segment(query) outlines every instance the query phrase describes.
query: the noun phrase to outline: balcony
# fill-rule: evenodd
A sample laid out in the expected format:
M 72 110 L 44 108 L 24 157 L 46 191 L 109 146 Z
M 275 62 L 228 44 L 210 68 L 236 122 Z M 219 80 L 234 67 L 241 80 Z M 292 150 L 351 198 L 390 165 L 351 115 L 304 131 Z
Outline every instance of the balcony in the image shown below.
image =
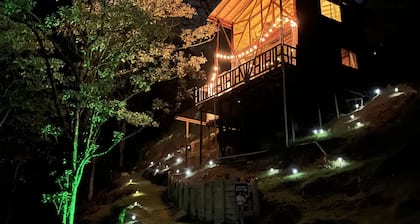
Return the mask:
M 201 87 L 196 87 L 194 90 L 194 97 L 195 105 L 201 104 L 213 98 L 218 97 L 239 87 L 271 71 L 281 67 L 282 64 L 296 66 L 296 48 L 288 45 L 283 45 L 283 51 L 281 44 L 279 44 L 257 55 L 253 58 L 238 66 L 220 74 L 213 80 Z

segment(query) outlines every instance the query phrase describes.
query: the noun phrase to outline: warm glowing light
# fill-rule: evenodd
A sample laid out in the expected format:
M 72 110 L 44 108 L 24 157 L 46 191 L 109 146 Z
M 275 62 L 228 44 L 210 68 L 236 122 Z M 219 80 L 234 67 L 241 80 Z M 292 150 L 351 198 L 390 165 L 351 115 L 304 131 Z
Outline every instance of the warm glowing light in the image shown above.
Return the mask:
M 130 178 L 129 183 L 132 183 L 134 181 L 131 179 Z
M 297 23 L 295 21 L 291 20 L 290 23 L 291 28 L 292 27 L 296 27 L 297 25 Z
M 210 167 L 211 166 L 214 164 L 213 160 L 210 160 L 209 163 Z

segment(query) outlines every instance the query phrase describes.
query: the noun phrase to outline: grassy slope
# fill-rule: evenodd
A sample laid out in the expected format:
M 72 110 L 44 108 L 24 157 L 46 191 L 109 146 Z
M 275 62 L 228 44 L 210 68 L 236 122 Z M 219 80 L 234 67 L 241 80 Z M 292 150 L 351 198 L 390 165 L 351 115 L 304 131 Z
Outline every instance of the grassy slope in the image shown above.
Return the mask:
M 330 123 L 330 128 L 341 135 L 346 134 L 346 141 L 338 147 L 330 150 L 329 156 L 340 155 L 350 161 L 350 165 L 343 169 L 333 170 L 323 170 L 306 167 L 310 171 L 302 179 L 294 180 L 286 180 L 280 176 L 262 180 L 259 185 L 264 196 L 266 223 L 276 223 L 271 220 L 283 220 L 282 223 L 420 223 L 420 196 L 419 165 L 416 153 L 420 145 L 417 139 L 420 133 L 419 103 L 419 97 L 416 91 L 408 89 L 406 94 L 393 98 L 383 95 L 370 102 L 361 110 L 354 114 L 369 125 L 365 128 L 349 133 L 342 130 L 349 126 L 348 117 L 344 117 L 337 121 Z
M 393 88 L 386 89 L 383 94 L 370 101 L 361 109 L 353 113 L 356 117 L 351 120 L 349 113 L 326 125 L 330 135 L 326 138 L 307 137 L 305 141 L 317 140 L 332 160 L 341 155 L 350 164 L 340 169 L 320 169 L 316 165 L 322 154 L 314 144 L 291 148 L 280 152 L 272 151 L 266 155 L 249 157 L 245 160 L 238 160 L 232 164 L 221 164 L 211 169 L 205 169 L 199 165 L 199 144 L 197 127 L 192 127 L 192 151 L 188 155 L 189 165 L 196 173 L 184 181 L 192 183 L 205 180 L 233 178 L 250 176 L 257 177 L 262 199 L 262 216 L 255 219 L 250 218 L 247 223 L 399 223 L 420 223 L 420 198 L 419 163 L 415 152 L 420 149 L 417 138 L 420 134 L 420 96 L 413 87 L 400 85 L 400 89 L 405 93 L 393 94 Z M 184 164 L 175 165 L 175 159 L 179 157 L 185 159 L 185 154 L 181 149 L 184 144 L 183 134 L 185 130 L 182 124 L 175 122 L 174 128 L 165 137 L 148 145 L 149 152 L 145 160 L 139 167 L 146 168 L 151 160 L 160 165 L 152 168 L 162 168 L 169 164 L 171 170 L 184 169 Z M 213 136 L 206 131 L 203 149 L 203 165 L 210 159 L 217 159 L 217 145 Z M 293 165 L 299 166 L 302 174 L 295 176 L 289 176 L 289 168 Z M 156 183 L 166 178 L 149 172 L 147 177 Z M 270 167 L 279 168 L 279 173 L 275 175 L 267 175 L 267 171 Z M 175 153 L 173 158 L 165 160 L 167 153 Z M 366 126 L 355 129 L 357 122 L 361 122 Z

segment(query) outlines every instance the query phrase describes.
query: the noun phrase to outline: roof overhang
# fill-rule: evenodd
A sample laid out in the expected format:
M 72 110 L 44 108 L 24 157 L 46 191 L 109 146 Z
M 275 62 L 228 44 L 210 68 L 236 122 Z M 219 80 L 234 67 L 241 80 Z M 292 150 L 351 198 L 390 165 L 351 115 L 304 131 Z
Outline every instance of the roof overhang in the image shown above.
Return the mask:
M 227 28 L 231 29 L 234 22 L 237 17 L 241 15 L 241 14 L 253 0 L 222 0 L 211 13 L 208 17 L 209 22 L 210 21 L 215 22 L 226 28 Z

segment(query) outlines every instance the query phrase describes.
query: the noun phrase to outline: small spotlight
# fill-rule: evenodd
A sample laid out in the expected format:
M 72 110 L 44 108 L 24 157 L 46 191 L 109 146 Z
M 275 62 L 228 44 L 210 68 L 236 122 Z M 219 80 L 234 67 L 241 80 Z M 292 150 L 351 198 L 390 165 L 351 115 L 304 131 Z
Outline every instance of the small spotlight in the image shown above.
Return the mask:
M 319 129 L 319 133 L 321 134 L 325 132 L 324 131 L 323 129 Z
M 381 92 L 382 91 L 378 88 L 374 90 L 375 94 L 379 95 Z
M 176 171 L 177 174 L 180 172 L 178 168 Z
M 137 218 L 135 217 L 137 216 L 133 215 L 131 216 L 132 220 L 135 220 Z
M 130 178 L 129 183 L 132 183 L 134 181 L 131 179 Z
M 316 129 L 315 128 L 312 132 L 314 133 L 312 134 L 318 134 L 318 130 Z
M 213 160 L 211 160 L 207 163 L 211 166 L 214 164 Z
M 181 158 L 177 158 L 176 161 L 177 163 L 181 163 L 182 161 L 182 159 Z
M 298 169 L 294 168 L 293 167 L 292 172 L 293 174 L 297 174 L 298 173 Z
M 274 168 L 270 168 L 270 172 L 274 172 Z
M 164 167 L 167 169 L 170 167 L 167 165 Z
M 158 169 L 156 169 L 155 172 L 157 173 L 161 170 Z
M 139 191 L 137 190 L 136 189 L 135 194 L 139 194 Z
M 356 117 L 352 114 L 351 116 L 350 114 L 350 118 L 353 119 Z
M 355 104 L 355 108 L 357 109 L 361 106 L 359 104 Z
M 399 88 L 397 87 L 395 87 L 394 90 L 395 93 L 398 93 L 399 92 Z
M 185 172 L 186 176 L 190 176 L 191 174 L 191 170 L 190 169 L 186 169 Z
M 134 206 L 137 206 L 138 204 L 137 200 L 135 203 L 134 201 Z
M 343 160 L 343 158 L 342 157 L 338 157 L 337 160 L 338 162 L 342 162 Z

